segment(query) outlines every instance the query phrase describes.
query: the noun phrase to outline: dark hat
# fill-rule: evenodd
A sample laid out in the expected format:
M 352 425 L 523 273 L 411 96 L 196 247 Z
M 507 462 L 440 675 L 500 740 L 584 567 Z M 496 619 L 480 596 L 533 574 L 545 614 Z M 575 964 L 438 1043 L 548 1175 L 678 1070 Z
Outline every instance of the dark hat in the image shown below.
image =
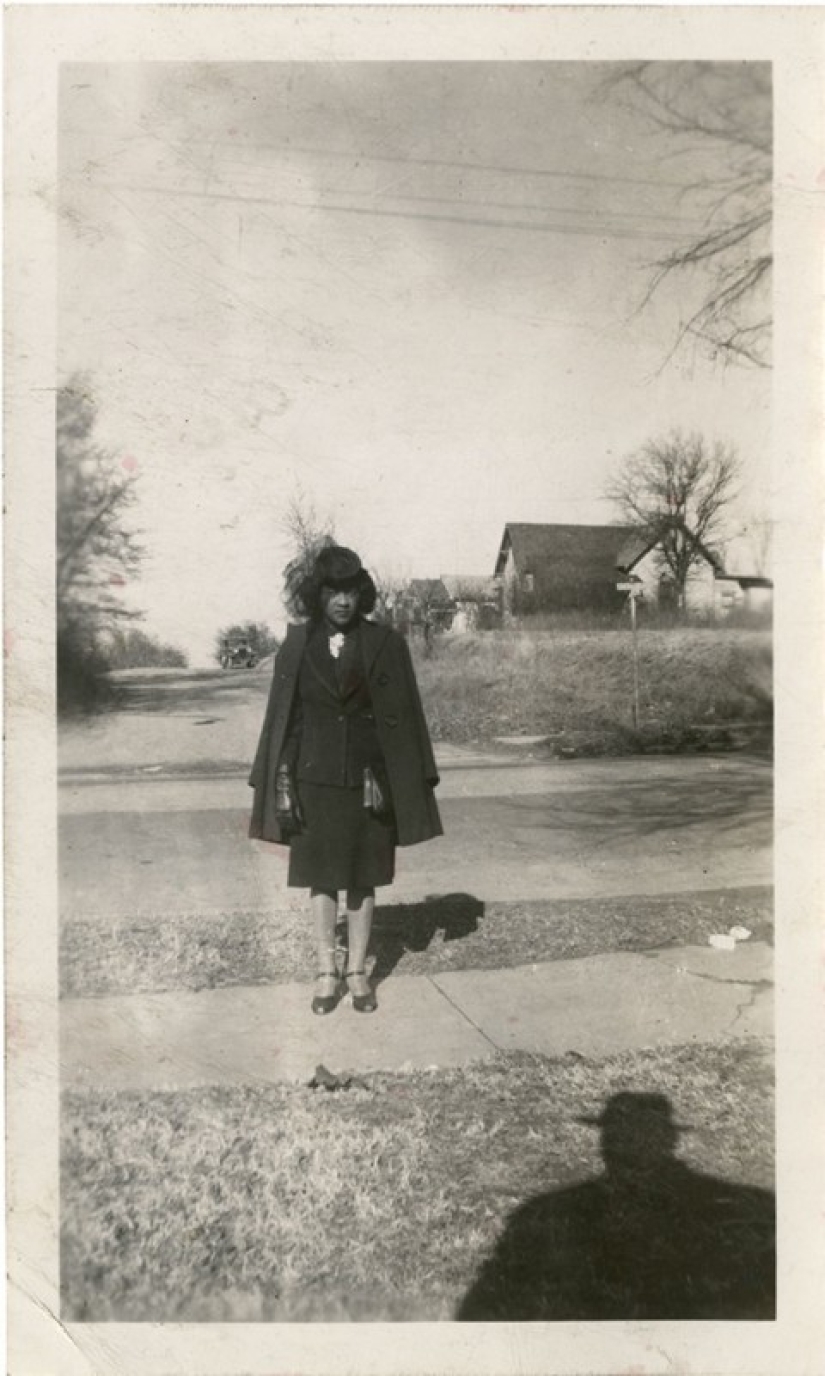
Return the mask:
M 317 586 L 342 584 L 355 581 L 364 571 L 359 556 L 352 550 L 344 546 L 331 545 L 322 549 L 317 556 L 311 576 Z
M 311 560 L 296 559 L 285 571 L 285 603 L 290 614 L 312 619 L 321 616 L 320 592 L 324 586 L 354 585 L 359 595 L 359 613 L 367 616 L 376 606 L 377 592 L 373 579 L 363 566 L 358 555 L 351 549 L 328 542 L 319 547 Z
M 690 1131 L 690 1125 L 674 1122 L 672 1105 L 666 1095 L 655 1093 L 640 1093 L 627 1091 L 612 1095 L 598 1117 L 580 1116 L 576 1121 L 586 1125 L 605 1128 L 628 1127 L 634 1124 L 642 1125 L 646 1123 L 652 1126 L 665 1126 L 675 1132 Z

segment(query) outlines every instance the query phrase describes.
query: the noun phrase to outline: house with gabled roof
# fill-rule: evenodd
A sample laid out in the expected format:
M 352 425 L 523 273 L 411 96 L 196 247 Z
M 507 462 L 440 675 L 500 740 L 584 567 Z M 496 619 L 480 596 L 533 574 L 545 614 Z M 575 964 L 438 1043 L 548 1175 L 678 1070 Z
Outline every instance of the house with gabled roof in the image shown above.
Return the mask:
M 543 523 L 508 523 L 505 527 L 496 562 L 494 575 L 501 581 L 504 616 L 510 619 L 536 611 L 574 611 L 607 612 L 620 610 L 628 596 L 616 584 L 631 580 L 640 585 L 643 600 L 654 607 L 675 605 L 674 581 L 663 566 L 657 542 L 630 525 L 590 525 Z M 686 590 L 687 608 L 694 611 L 713 609 L 716 603 L 715 579 L 724 573 L 722 563 L 712 551 L 700 546 L 700 556 L 689 577 Z
M 636 532 L 629 526 L 585 525 L 545 523 L 509 523 L 505 526 L 495 566 L 495 576 L 501 580 L 504 616 L 515 617 L 537 610 L 562 611 L 572 610 L 605 611 L 619 609 L 624 599 L 616 590 L 619 553 Z

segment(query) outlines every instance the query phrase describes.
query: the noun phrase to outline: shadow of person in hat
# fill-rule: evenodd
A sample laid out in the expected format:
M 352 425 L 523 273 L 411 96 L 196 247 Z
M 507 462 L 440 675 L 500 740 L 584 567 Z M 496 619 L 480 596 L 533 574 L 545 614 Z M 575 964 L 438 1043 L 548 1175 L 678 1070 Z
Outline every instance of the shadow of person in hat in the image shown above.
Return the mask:
M 678 1135 L 688 1128 L 674 1122 L 669 1100 L 662 1094 L 623 1092 L 610 1097 L 599 1117 L 578 1120 L 600 1128 L 604 1173 L 591 1181 L 529 1199 L 512 1215 L 492 1256 L 484 1264 L 456 1314 L 461 1321 L 688 1320 L 767 1320 L 775 1317 L 775 1213 L 773 1193 L 695 1172 L 675 1155 Z
M 476 933 L 485 910 L 483 901 L 465 891 L 443 894 L 428 895 L 424 900 L 376 907 L 373 937 L 375 957 L 372 979 L 376 985 L 389 977 L 407 952 L 419 954 L 427 951 L 440 931 L 445 946 L 464 939 Z

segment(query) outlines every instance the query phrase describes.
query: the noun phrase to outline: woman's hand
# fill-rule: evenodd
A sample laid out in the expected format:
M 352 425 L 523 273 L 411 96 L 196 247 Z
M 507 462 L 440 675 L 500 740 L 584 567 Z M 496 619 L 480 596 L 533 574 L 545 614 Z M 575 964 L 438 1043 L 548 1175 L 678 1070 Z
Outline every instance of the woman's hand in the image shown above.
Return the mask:
M 285 837 L 300 830 L 304 822 L 294 778 L 288 765 L 280 764 L 276 772 L 276 815 L 279 826 Z
M 372 811 L 376 817 L 385 818 L 391 814 L 391 806 L 388 786 L 385 778 L 380 776 L 369 767 L 365 767 L 364 772 L 364 807 Z

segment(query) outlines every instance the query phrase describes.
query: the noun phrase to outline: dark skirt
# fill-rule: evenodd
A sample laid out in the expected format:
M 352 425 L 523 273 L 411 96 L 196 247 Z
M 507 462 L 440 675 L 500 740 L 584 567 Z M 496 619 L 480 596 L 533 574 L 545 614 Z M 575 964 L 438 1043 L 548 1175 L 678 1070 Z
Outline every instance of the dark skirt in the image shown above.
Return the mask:
M 298 783 L 298 793 L 304 817 L 304 828 L 290 840 L 288 886 L 334 890 L 360 890 L 391 884 L 394 877 L 396 831 L 393 819 L 377 819 L 372 812 L 363 806 L 363 789 L 312 784 L 303 781 Z

